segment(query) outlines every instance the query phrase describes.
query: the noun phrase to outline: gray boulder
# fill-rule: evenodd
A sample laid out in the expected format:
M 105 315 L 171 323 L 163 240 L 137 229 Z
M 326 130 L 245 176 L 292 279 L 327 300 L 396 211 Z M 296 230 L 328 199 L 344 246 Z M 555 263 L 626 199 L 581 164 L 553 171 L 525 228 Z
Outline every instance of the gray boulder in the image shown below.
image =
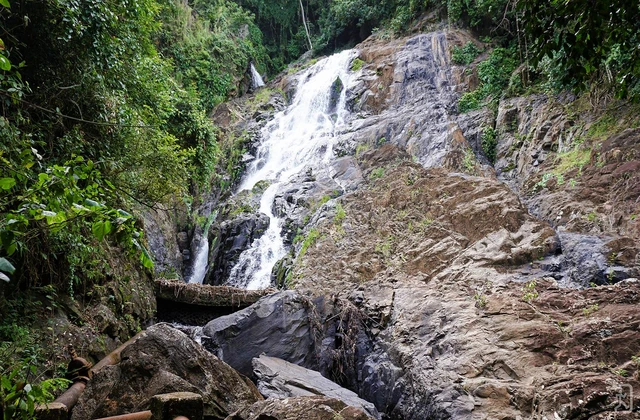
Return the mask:
M 121 361 L 118 365 L 104 367 L 94 375 L 73 411 L 72 420 L 100 418 L 145 410 L 149 409 L 151 399 L 156 395 L 177 392 L 190 392 L 202 395 L 205 416 L 216 419 L 223 419 L 233 412 L 263 399 L 256 388 L 250 381 L 196 343 L 183 333 L 166 324 L 157 324 L 149 329 L 133 343 L 124 349 L 121 354 Z
M 262 353 L 283 359 L 292 363 L 312 368 L 316 367 L 315 348 L 308 308 L 310 304 L 303 296 L 293 291 L 284 291 L 263 298 L 250 307 L 230 315 L 218 318 L 208 323 L 203 329 L 203 345 L 224 361 L 243 374 L 253 377 L 252 359 L 259 357 Z
M 263 355 L 253 360 L 254 373 L 258 379 L 258 389 L 265 397 L 270 398 L 282 399 L 291 397 L 320 395 L 338 399 L 346 404 L 363 410 L 371 417 L 379 420 L 381 416 L 373 404 L 358 397 L 356 393 L 344 388 L 324 377 L 318 372 L 298 366 L 278 358 Z
M 205 284 L 213 284 L 217 285 L 222 284 L 227 280 L 232 269 L 236 265 L 241 253 L 250 247 L 254 240 L 260 238 L 268 228 L 270 221 L 268 215 L 261 213 L 241 213 L 231 220 L 227 220 L 221 223 L 217 233 L 217 240 L 210 253 L 209 259 L 213 264 L 205 279 Z

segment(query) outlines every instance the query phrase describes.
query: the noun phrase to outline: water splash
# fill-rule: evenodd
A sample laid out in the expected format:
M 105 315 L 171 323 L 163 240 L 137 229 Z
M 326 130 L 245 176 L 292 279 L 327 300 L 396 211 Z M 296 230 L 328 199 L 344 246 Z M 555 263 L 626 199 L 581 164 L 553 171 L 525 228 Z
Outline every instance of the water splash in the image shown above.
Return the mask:
M 193 283 L 202 284 L 208 269 L 208 264 L 209 244 L 207 236 L 203 236 L 198 244 L 197 249 L 195 260 L 193 264 L 193 268 L 191 274 L 187 280 L 187 283 Z
M 263 79 L 255 67 L 253 63 L 251 63 L 250 66 L 250 70 L 252 79 L 251 86 L 252 90 L 254 90 L 265 85 Z
M 186 279 L 186 283 L 191 283 L 202 284 L 208 270 L 208 261 L 210 245 L 209 246 L 208 234 L 210 227 L 218 214 L 217 210 L 212 213 L 210 204 L 204 208 L 203 215 L 207 215 L 207 220 L 201 231 L 197 230 L 196 231 L 194 239 L 197 243 L 195 247 L 192 244 L 192 249 L 196 249 L 195 258 L 191 266 L 191 270 Z
M 357 53 L 353 50 L 348 50 L 319 61 L 298 77 L 298 88 L 290 106 L 282 112 L 278 113 L 262 130 L 261 135 L 262 140 L 238 190 L 250 189 L 261 180 L 271 180 L 271 185 L 263 194 L 260 205 L 260 211 L 270 217 L 270 226 L 263 236 L 255 241 L 250 248 L 241 254 L 238 262 L 231 271 L 228 284 L 253 290 L 269 287 L 271 283 L 271 271 L 276 262 L 285 256 L 287 251 L 281 233 L 281 220 L 274 215 L 272 208 L 275 197 L 286 182 L 306 168 L 324 168 L 333 156 L 333 147 L 337 139 L 335 135 L 336 129 L 344 123 L 348 113 L 345 106 L 346 100 L 345 95 L 350 79 L 349 65 Z

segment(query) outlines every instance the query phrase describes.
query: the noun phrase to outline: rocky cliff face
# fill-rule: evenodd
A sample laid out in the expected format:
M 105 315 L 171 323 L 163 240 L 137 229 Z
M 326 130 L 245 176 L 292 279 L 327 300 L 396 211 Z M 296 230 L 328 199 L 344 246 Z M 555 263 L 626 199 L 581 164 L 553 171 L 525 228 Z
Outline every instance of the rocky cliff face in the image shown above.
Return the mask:
M 315 370 L 356 392 L 390 419 L 452 418 L 456 419 L 581 418 L 636 418 L 628 409 L 633 388 L 634 406 L 639 406 L 640 292 L 640 136 L 638 111 L 624 105 L 609 115 L 577 98 L 538 95 L 502 100 L 495 115 L 489 109 L 459 115 L 456 105 L 459 93 L 475 83 L 474 69 L 451 65 L 450 49 L 471 39 L 464 31 L 445 31 L 389 41 L 372 38 L 357 47 L 362 66 L 345 92 L 352 117 L 338 132 L 336 156 L 321 173 L 302 172 L 274 199 L 273 212 L 285 220 L 282 230 L 291 251 L 273 270 L 280 284 L 299 290 L 286 305 L 296 304 L 295 311 L 285 311 L 277 298 L 208 325 L 209 347 L 222 358 L 251 376 L 250 360 L 262 351 Z M 213 257 L 216 282 L 223 280 L 229 264 L 265 226 L 250 203 L 240 212 L 226 212 L 214 227 L 218 240 Z M 229 132 L 260 126 L 284 105 L 275 89 L 271 100 L 257 112 L 250 100 L 222 106 L 215 114 Z M 497 134 L 496 164 L 492 166 L 482 151 L 480 136 L 490 126 Z M 295 79 L 286 76 L 272 83 L 285 93 L 296 91 Z M 241 343 L 251 343 L 244 355 Z M 245 412 L 237 418 L 255 418 Z

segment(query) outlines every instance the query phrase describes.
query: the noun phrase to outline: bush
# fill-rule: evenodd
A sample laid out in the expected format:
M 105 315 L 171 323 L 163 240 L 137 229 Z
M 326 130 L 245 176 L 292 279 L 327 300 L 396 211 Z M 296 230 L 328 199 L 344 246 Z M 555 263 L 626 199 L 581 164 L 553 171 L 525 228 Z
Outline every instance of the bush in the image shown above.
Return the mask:
M 452 60 L 455 64 L 464 65 L 468 65 L 472 63 L 475 59 L 482 51 L 472 42 L 470 41 L 462 47 L 454 47 L 452 51 Z
M 495 163 L 496 155 L 497 138 L 497 134 L 496 130 L 492 127 L 485 127 L 482 133 L 481 138 L 481 142 L 483 151 L 485 155 L 492 165 Z
M 459 101 L 458 106 L 459 112 L 467 112 L 471 110 L 476 109 L 488 103 L 496 103 L 505 93 L 510 81 L 512 75 L 518 64 L 516 57 L 516 52 L 514 48 L 495 48 L 489 55 L 487 59 L 478 64 L 477 68 L 478 72 L 479 84 L 478 88 L 472 92 L 468 92 L 462 95 Z

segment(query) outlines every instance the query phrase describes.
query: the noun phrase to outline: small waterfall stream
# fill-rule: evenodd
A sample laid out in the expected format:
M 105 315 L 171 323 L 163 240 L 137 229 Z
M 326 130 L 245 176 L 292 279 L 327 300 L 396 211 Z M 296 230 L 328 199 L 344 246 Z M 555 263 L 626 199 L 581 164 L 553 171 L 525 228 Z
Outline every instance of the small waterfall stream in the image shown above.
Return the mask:
M 263 194 L 259 210 L 270 217 L 270 226 L 262 237 L 254 241 L 251 248 L 242 253 L 237 264 L 232 270 L 227 284 L 254 290 L 269 287 L 271 283 L 271 271 L 276 262 L 285 256 L 287 251 L 281 235 L 281 220 L 274 215 L 272 208 L 275 197 L 292 177 L 308 168 L 318 169 L 326 165 L 333 156 L 336 128 L 344 124 L 348 112 L 345 107 L 345 95 L 350 79 L 349 65 L 357 53 L 352 50 L 347 50 L 322 60 L 298 76 L 298 88 L 290 106 L 282 112 L 278 113 L 262 130 L 260 143 L 255 158 L 249 165 L 238 191 L 250 189 L 260 180 L 267 180 L 272 183 Z M 336 86 L 336 80 L 340 78 L 339 92 Z
M 187 283 L 193 283 L 202 284 L 208 268 L 209 244 L 206 234 L 200 241 L 195 258 L 191 275 L 187 278 Z
M 252 84 L 251 88 L 254 90 L 265 85 L 265 84 L 261 76 L 255 67 L 253 63 L 250 64 L 250 69 L 252 80 Z

